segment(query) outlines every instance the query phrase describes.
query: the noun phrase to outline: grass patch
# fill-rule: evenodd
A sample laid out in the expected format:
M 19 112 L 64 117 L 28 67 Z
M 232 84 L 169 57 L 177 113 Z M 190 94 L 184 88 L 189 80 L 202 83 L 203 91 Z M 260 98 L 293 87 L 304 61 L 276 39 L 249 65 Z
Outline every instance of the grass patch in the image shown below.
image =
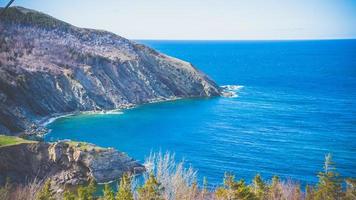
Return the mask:
M 12 136 L 0 135 L 0 148 L 2 147 L 16 145 L 26 143 L 36 143 L 36 141 L 27 140 L 14 136 Z
M 71 141 L 67 141 L 69 142 L 66 142 L 70 147 L 77 148 L 83 151 L 89 151 L 93 150 L 96 151 L 100 151 L 105 150 L 105 148 L 99 147 L 89 143 L 83 142 Z

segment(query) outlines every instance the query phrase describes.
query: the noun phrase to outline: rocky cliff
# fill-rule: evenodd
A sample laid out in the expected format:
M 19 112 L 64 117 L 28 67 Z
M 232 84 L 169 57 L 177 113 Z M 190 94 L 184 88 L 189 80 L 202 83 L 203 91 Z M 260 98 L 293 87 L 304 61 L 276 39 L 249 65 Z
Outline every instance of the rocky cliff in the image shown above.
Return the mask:
M 11 182 L 25 183 L 34 179 L 41 180 L 49 178 L 57 185 L 61 186 L 68 185 L 75 185 L 82 184 L 93 178 L 98 182 L 105 182 L 114 180 L 120 177 L 124 172 L 137 173 L 143 172 L 145 168 L 126 155 L 113 149 L 108 149 L 97 147 L 87 143 L 65 142 L 58 142 L 56 143 L 25 143 L 4 147 L 0 147 L 0 185 L 4 184 L 6 178 L 10 178 Z
M 76 27 L 39 12 L 19 7 L 10 7 L 0 19 L 0 133 L 12 134 L 37 128 L 41 120 L 55 114 L 79 111 L 115 109 L 133 105 L 171 99 L 195 97 L 206 97 L 220 95 L 220 88 L 203 73 L 189 63 L 163 54 L 143 45 L 133 42 L 109 32 L 99 30 L 85 29 Z

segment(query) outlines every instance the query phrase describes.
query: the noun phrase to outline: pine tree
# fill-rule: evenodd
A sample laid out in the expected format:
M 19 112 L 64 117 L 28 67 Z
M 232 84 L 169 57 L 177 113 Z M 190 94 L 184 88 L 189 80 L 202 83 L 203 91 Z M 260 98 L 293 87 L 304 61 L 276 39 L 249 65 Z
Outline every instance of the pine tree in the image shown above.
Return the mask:
M 88 200 L 94 200 L 95 198 L 95 193 L 97 189 L 96 185 L 97 187 L 97 185 L 95 180 L 93 179 L 91 179 L 87 187 L 86 188 L 88 195 Z
M 82 185 L 77 188 L 77 199 L 80 200 L 94 200 L 95 198 L 96 186 L 96 182 L 92 178 L 87 186 L 84 186 Z
M 253 182 L 253 191 L 257 198 L 258 199 L 263 200 L 265 198 L 266 186 L 266 185 L 262 179 L 260 175 L 261 174 L 258 174 L 254 177 Z
M 90 199 L 90 195 L 86 187 L 84 186 L 79 186 L 77 190 L 77 194 L 78 200 L 88 200 Z
M 339 175 L 336 171 L 336 169 L 334 163 L 333 163 L 331 154 L 328 154 L 325 158 L 324 171 L 319 173 L 318 178 L 319 176 L 319 181 L 317 185 L 317 189 L 315 193 L 315 199 L 320 200 L 336 200 L 341 199 L 343 195 L 341 183 L 342 181 Z
M 244 180 L 240 180 L 236 182 L 233 175 L 225 173 L 224 182 L 224 187 L 221 187 L 217 189 L 215 193 L 217 198 L 219 199 L 234 200 L 252 200 L 256 199 L 256 197 L 249 186 L 246 185 Z
M 115 200 L 115 196 L 113 191 L 110 185 L 109 184 L 105 184 L 103 192 L 103 200 Z
M 73 193 L 69 191 L 65 191 L 63 195 L 63 200 L 75 200 L 75 195 Z
M 229 199 L 227 200 L 233 199 L 233 193 L 234 177 L 233 175 L 226 173 L 224 175 L 223 183 L 223 187 L 220 187 L 216 189 L 215 194 L 218 199 Z
M 244 200 L 255 200 L 256 198 L 256 197 L 252 191 L 251 192 L 251 188 L 246 185 L 244 180 L 242 179 L 237 182 L 234 187 L 235 187 L 235 196 L 234 194 L 235 199 Z
M 116 196 L 116 200 L 133 200 L 133 196 L 131 188 L 131 180 L 132 182 L 130 175 L 126 173 L 124 173 L 120 181 L 119 188 L 119 189 Z
M 278 200 L 282 199 L 283 195 L 280 183 L 279 178 L 278 176 L 273 176 L 272 181 L 272 183 L 269 190 L 270 196 L 269 198 L 274 200 Z
M 54 200 L 54 193 L 51 188 L 51 181 L 49 180 L 47 180 L 42 188 L 39 192 L 36 197 L 36 200 Z
M 164 189 L 162 187 L 160 183 L 156 180 L 155 176 L 151 172 L 148 179 L 142 187 L 138 189 L 139 197 L 140 200 L 163 200 L 162 193 Z

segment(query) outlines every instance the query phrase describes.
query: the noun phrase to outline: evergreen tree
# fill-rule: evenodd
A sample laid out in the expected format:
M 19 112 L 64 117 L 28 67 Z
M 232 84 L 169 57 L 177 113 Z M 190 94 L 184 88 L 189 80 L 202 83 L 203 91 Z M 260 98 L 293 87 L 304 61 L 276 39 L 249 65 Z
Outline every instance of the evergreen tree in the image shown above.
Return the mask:
M 256 199 L 263 200 L 265 198 L 266 186 L 266 185 L 262 179 L 260 175 L 261 174 L 258 174 L 254 177 L 253 182 L 253 191 L 255 195 L 258 198 Z
M 82 185 L 77 188 L 77 199 L 80 200 L 94 200 L 95 198 L 96 186 L 96 182 L 92 178 L 87 186 L 84 186 Z
M 277 176 L 273 176 L 272 181 L 272 183 L 270 187 L 269 192 L 270 197 L 269 198 L 274 200 L 278 200 L 282 199 L 283 195 L 281 185 L 279 179 L 279 177 Z
M 51 188 L 51 182 L 49 178 L 45 183 L 41 190 L 38 193 L 36 197 L 36 200 L 54 200 L 54 193 Z
M 142 187 L 138 189 L 139 197 L 140 200 L 159 200 L 163 199 L 162 195 L 163 189 L 160 183 L 156 180 L 155 176 L 151 172 L 148 179 Z
M 65 191 L 63 195 L 63 200 L 75 200 L 76 199 L 74 194 L 73 193 L 69 191 Z
M 324 171 L 319 173 L 318 178 L 319 176 L 319 181 L 317 185 L 317 189 L 315 193 L 315 199 L 320 200 L 335 200 L 342 199 L 343 194 L 342 189 L 341 183 L 342 181 L 339 175 L 336 171 L 336 169 L 334 163 L 333 163 L 331 154 L 328 154 L 325 158 Z
M 86 187 L 84 186 L 79 186 L 77 190 L 77 196 L 78 200 L 90 200 L 90 196 L 91 196 L 88 191 Z
M 133 200 L 133 196 L 131 188 L 131 180 L 132 182 L 130 175 L 126 173 L 124 173 L 120 181 L 119 188 L 119 189 L 116 196 L 116 200 Z
M 235 191 L 236 189 L 235 196 L 234 194 L 235 199 L 244 200 L 255 200 L 256 198 L 256 197 L 252 191 L 251 192 L 251 188 L 246 185 L 244 180 L 243 179 L 239 181 L 238 181 L 234 187 L 236 188 Z
M 105 184 L 103 192 L 103 198 L 101 199 L 106 200 L 115 200 L 115 196 L 113 191 L 110 185 L 109 184 Z
M 256 197 L 252 191 L 250 187 L 249 187 L 245 184 L 244 180 L 240 180 L 236 182 L 233 175 L 227 174 L 225 172 L 224 183 L 224 187 L 221 187 L 217 189 L 215 193 L 217 198 L 219 199 L 230 200 L 252 200 L 256 199 Z
M 97 189 L 96 185 L 97 187 L 97 185 L 95 180 L 93 179 L 91 179 L 87 187 L 86 188 L 88 195 L 88 200 L 94 200 L 95 198 L 95 193 Z
M 215 194 L 218 199 L 222 199 L 231 200 L 233 199 L 233 192 L 234 176 L 230 174 L 226 173 L 224 175 L 223 183 L 223 187 L 220 187 L 216 189 Z

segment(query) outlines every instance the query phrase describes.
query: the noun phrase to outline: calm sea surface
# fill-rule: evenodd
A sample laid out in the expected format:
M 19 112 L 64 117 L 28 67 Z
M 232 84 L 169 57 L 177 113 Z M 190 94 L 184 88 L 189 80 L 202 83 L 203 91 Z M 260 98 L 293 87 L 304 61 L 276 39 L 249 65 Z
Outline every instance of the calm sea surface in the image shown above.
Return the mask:
M 325 154 L 332 153 L 338 169 L 343 176 L 356 177 L 356 40 L 331 40 L 329 41 L 233 41 L 229 42 L 197 41 L 139 41 L 167 54 L 189 61 L 206 73 L 220 85 L 239 85 L 238 97 L 184 100 L 140 106 L 134 109 L 126 110 L 121 114 L 81 115 L 62 118 L 47 126 L 53 131 L 47 135 L 47 140 L 68 139 L 84 141 L 107 147 L 114 147 L 141 161 L 153 151 L 168 151 L 175 152 L 178 161 L 183 158 L 199 172 L 199 178 L 206 176 L 212 186 L 221 183 L 224 172 L 234 172 L 237 178 L 251 179 L 258 172 L 266 179 L 275 174 L 285 178 L 290 178 L 304 184 L 317 182 L 316 173 L 322 169 Z

